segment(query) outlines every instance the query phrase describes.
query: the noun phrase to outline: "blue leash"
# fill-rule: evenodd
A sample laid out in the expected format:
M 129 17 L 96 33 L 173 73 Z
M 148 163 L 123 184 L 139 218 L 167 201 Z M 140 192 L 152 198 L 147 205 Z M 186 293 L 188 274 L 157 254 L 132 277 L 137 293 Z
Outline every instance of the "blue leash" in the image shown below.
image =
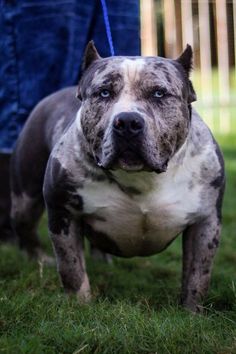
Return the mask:
M 114 56 L 115 55 L 113 43 L 111 31 L 109 20 L 108 13 L 107 9 L 106 0 L 101 0 L 102 10 L 103 10 L 103 14 L 105 25 L 107 37 L 109 44 L 111 55 L 112 56 Z

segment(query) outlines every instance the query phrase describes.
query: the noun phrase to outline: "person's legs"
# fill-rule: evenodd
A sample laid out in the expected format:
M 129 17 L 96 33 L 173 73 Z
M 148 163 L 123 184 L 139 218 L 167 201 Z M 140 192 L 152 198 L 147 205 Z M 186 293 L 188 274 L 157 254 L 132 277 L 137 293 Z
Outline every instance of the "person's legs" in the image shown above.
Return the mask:
M 68 1 L 58 0 L 51 2 L 40 0 L 34 3 L 23 0 L 4 2 L 0 5 L 0 87 L 0 240 L 13 239 L 10 223 L 10 202 L 9 163 L 11 154 L 18 136 L 32 108 L 45 96 L 63 87 L 76 84 L 78 80 L 83 52 L 87 41 L 86 37 L 94 11 L 94 4 L 92 0 L 80 4 L 75 0 Z
M 102 56 L 110 56 L 100 0 L 88 0 L 83 2 L 75 0 L 57 0 L 48 2 L 44 0 L 39 0 L 35 3 L 24 0 L 16 1 L 2 2 L 0 6 L 0 111 L 0 175 L 1 179 L 0 194 L 0 239 L 6 239 L 8 234 L 12 237 L 10 225 L 9 163 L 10 155 L 13 150 L 16 140 L 32 108 L 44 97 L 60 88 L 76 84 L 80 75 L 80 71 L 83 54 L 86 44 L 93 38 Z M 139 24 L 139 0 L 116 1 L 107 0 L 108 11 L 116 55 L 139 55 L 140 51 Z
M 11 208 L 10 199 L 10 194 L 9 171 L 9 166 L 10 154 L 0 154 L 0 171 L 1 175 L 0 190 L 0 240 L 3 241 L 12 241 L 14 240 L 14 236 L 11 228 L 10 221 L 10 206 Z

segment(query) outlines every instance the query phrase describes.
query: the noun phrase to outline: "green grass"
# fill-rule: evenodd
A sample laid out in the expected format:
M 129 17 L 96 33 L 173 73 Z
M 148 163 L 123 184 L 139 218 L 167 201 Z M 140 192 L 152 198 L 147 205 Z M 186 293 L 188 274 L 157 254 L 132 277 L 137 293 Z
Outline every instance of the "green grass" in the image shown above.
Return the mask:
M 192 315 L 178 306 L 181 272 L 181 238 L 177 239 L 165 252 L 153 257 L 127 260 L 115 258 L 113 265 L 106 265 L 101 262 L 93 262 L 88 258 L 88 270 L 92 286 L 93 299 L 90 305 L 79 305 L 75 298 L 67 298 L 60 286 L 57 273 L 54 268 L 40 267 L 36 262 L 30 261 L 18 250 L 12 246 L 2 246 L 0 256 L 0 353 L 99 353 L 103 354 L 120 353 L 156 353 L 161 354 L 208 353 L 229 354 L 236 353 L 236 192 L 236 136 L 219 136 L 219 140 L 224 150 L 228 180 L 224 205 L 224 224 L 221 244 L 216 257 L 209 294 L 205 301 L 205 315 Z M 46 222 L 44 218 L 40 227 L 45 247 L 51 252 L 51 247 L 47 237 Z

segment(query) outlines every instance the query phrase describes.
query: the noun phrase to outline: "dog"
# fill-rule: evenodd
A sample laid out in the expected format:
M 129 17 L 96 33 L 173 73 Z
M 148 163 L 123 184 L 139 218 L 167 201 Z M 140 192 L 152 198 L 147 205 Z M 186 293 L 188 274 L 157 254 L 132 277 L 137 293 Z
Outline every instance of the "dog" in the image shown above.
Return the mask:
M 12 160 L 12 221 L 22 247 L 32 254 L 39 254 L 40 246 L 37 236 L 37 224 L 46 204 L 49 231 L 54 249 L 61 281 L 66 291 L 76 293 L 79 299 L 87 300 L 91 297 L 83 250 L 83 240 L 85 235 L 93 246 L 104 252 L 122 257 L 147 256 L 163 251 L 179 234 L 183 234 L 183 267 L 181 303 L 195 313 L 201 308 L 201 302 L 207 292 L 214 256 L 219 243 L 221 224 L 221 210 L 225 181 L 223 157 L 217 144 L 208 128 L 190 104 L 197 98 L 189 77 L 192 66 L 192 50 L 189 44 L 177 60 L 155 57 L 118 57 L 101 58 L 92 41 L 86 48 L 82 76 L 77 89 L 78 101 L 75 97 L 75 87 L 64 89 L 48 97 L 39 103 L 33 111 L 20 136 Z

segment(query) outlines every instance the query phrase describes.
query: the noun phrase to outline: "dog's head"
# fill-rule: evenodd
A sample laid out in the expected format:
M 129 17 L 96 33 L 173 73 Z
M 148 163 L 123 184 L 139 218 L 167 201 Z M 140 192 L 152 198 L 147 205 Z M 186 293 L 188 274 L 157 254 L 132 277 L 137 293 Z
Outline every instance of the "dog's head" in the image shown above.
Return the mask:
M 87 47 L 84 62 L 84 72 L 79 84 L 78 95 L 82 102 L 80 112 L 77 119 L 92 155 L 98 165 L 106 169 L 123 169 L 129 171 L 135 171 L 144 170 L 160 172 L 164 172 L 171 157 L 175 154 L 185 141 L 189 130 L 191 116 L 190 105 L 196 98 L 189 76 L 192 64 L 192 50 L 189 45 L 177 60 L 166 59 L 159 57 L 117 57 L 101 58 L 92 42 Z

